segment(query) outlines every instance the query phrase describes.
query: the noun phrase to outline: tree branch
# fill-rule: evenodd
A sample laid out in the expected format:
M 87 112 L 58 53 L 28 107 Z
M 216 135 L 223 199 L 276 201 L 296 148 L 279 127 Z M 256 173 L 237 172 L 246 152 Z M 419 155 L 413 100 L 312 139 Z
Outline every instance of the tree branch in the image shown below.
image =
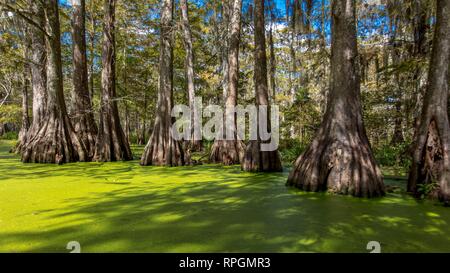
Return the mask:
M 0 7 L 2 6 L 4 7 L 6 11 L 8 11 L 12 12 L 16 14 L 23 19 L 28 23 L 32 25 L 41 31 L 46 37 L 51 38 L 51 37 L 43 27 L 38 24 L 38 23 L 31 19 L 22 11 L 14 7 L 7 3 L 4 3 L 2 0 L 0 3 Z

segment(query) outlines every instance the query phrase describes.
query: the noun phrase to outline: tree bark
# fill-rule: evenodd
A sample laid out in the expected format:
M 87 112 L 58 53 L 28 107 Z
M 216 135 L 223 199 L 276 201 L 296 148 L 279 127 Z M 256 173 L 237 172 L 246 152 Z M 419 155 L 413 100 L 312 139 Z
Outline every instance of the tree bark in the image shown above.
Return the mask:
M 143 154 L 141 161 L 141 165 L 170 166 L 181 166 L 185 164 L 185 154 L 180 141 L 175 140 L 172 134 L 172 128 L 173 120 L 171 113 L 173 106 L 173 12 L 174 4 L 173 0 L 162 0 L 161 16 L 160 59 L 159 73 L 160 71 L 159 82 L 159 89 L 156 116 L 153 132 Z
M 119 113 L 116 98 L 116 85 L 115 64 L 116 60 L 115 49 L 115 10 L 116 0 L 104 0 L 104 26 L 103 37 L 102 60 L 102 88 L 100 121 L 96 144 L 94 160 L 102 162 L 106 162 L 123 160 L 124 161 L 133 159 L 130 147 L 127 141 L 120 122 Z
M 98 132 L 94 117 L 89 89 L 86 47 L 86 40 L 85 36 L 86 32 L 85 23 L 85 0 L 79 0 L 78 4 L 73 5 L 72 33 L 73 43 L 73 91 L 72 95 L 73 99 L 73 106 L 74 116 L 73 120 L 75 130 L 81 140 L 84 144 L 90 158 L 94 157 L 96 136 Z
M 48 56 L 48 65 L 47 69 L 48 83 L 48 97 L 46 114 L 42 121 L 42 125 L 37 134 L 33 138 L 29 139 L 23 150 L 22 161 L 26 163 L 57 163 L 59 164 L 78 161 L 85 161 L 89 159 L 84 146 L 77 136 L 73 128 L 66 109 L 66 105 L 64 100 L 62 67 L 61 52 L 61 41 L 58 2 L 57 0 L 46 0 L 43 2 L 45 8 L 46 30 L 49 35 L 46 40 Z
M 89 32 L 88 36 L 89 36 L 90 51 L 89 70 L 89 84 L 90 92 L 89 90 L 91 103 L 95 102 L 94 101 L 95 87 L 94 77 L 95 77 L 94 73 L 95 73 L 94 69 L 95 63 L 95 34 L 97 24 L 97 20 L 95 15 L 96 11 L 94 10 L 95 4 L 96 3 L 92 0 L 91 1 L 90 11 L 90 15 L 89 17 L 92 29 L 92 32 Z
M 191 113 L 191 138 L 188 146 L 191 151 L 197 151 L 201 150 L 202 146 L 202 141 L 198 139 L 202 136 L 195 136 L 194 131 L 194 126 L 199 118 L 196 116 L 195 101 L 195 84 L 194 61 L 194 55 L 193 48 L 192 35 L 190 27 L 189 17 L 188 6 L 187 0 L 180 0 L 181 15 L 184 43 L 186 54 L 185 75 L 186 73 L 189 104 L 190 109 Z
M 358 197 L 375 197 L 384 195 L 384 186 L 381 172 L 374 159 L 364 126 L 362 118 L 362 110 L 360 98 L 360 82 L 357 64 L 358 57 L 356 33 L 355 0 L 333 0 L 331 4 L 332 8 L 332 45 L 331 68 L 331 82 L 326 114 L 319 130 L 313 141 L 304 154 L 297 159 L 287 181 L 287 186 L 294 186 L 306 191 L 328 191 L 340 194 L 346 194 Z
M 31 52 L 31 60 L 29 65 L 31 72 L 32 104 L 32 122 L 27 134 L 27 138 L 30 139 L 34 138 L 37 134 L 42 126 L 43 121 L 46 113 L 47 105 L 47 55 L 45 41 L 45 34 L 40 29 L 32 25 L 30 26 Z M 44 5 L 39 1 L 29 0 L 32 19 L 39 25 L 41 29 L 45 29 L 45 18 Z
M 19 132 L 18 141 L 14 151 L 20 153 L 21 149 L 26 144 L 27 138 L 27 133 L 30 127 L 30 120 L 28 108 L 29 108 L 28 100 L 29 86 L 29 80 L 28 76 L 30 71 L 28 63 L 24 63 L 22 79 L 22 119 L 21 128 Z M 24 56 L 25 59 L 28 59 L 30 43 L 28 38 L 24 38 L 28 41 L 25 41 Z M 30 34 L 27 31 L 25 34 L 26 35 Z
M 255 61 L 254 72 L 254 79 L 256 103 L 257 106 L 269 106 L 269 101 L 267 71 L 266 41 L 265 36 L 265 20 L 264 16 L 265 8 L 264 1 L 256 0 L 254 2 L 255 9 L 254 18 L 255 31 L 254 38 L 255 45 L 254 56 Z M 251 140 L 246 149 L 242 167 L 243 171 L 265 172 L 282 171 L 282 164 L 278 150 L 272 151 L 261 151 L 261 140 L 258 131 L 258 140 Z M 267 118 L 267 124 L 271 125 L 269 115 Z M 258 124 L 259 129 L 262 124 Z
M 231 111 L 237 104 L 237 96 L 239 81 L 239 50 L 241 26 L 241 20 L 242 0 L 234 0 L 231 12 L 231 17 L 229 38 L 228 65 L 228 91 L 226 95 L 225 110 L 225 117 L 230 117 L 232 120 L 228 126 L 233 127 L 227 129 L 234 132 L 233 140 L 215 140 L 210 157 L 210 161 L 214 163 L 222 163 L 226 165 L 240 164 L 243 159 L 245 147 L 244 143 L 238 139 L 237 134 L 236 114 L 232 113 Z M 224 132 L 227 131 L 226 125 L 224 123 Z
M 450 50 L 450 1 L 447 0 L 443 1 L 437 1 L 437 19 L 435 29 L 434 44 L 431 59 L 427 89 L 424 98 L 422 114 L 415 139 L 412 165 L 409 176 L 408 189 L 411 193 L 419 194 L 418 185 L 423 184 L 430 184 L 434 183 L 438 186 L 431 195 L 438 198 L 446 203 L 450 202 L 450 160 L 449 156 L 450 142 L 450 130 L 448 116 L 448 86 Z
M 222 18 L 220 26 L 220 32 L 221 32 L 219 44 L 220 44 L 221 59 L 222 63 L 221 67 L 222 71 L 222 89 L 223 97 L 222 95 L 223 103 L 225 104 L 228 92 L 229 72 L 229 67 L 228 63 L 229 59 L 229 42 L 230 12 L 230 6 L 229 8 L 230 1 L 222 0 L 222 5 L 221 16 Z
M 270 92 L 272 96 L 272 102 L 276 102 L 276 62 L 275 51 L 273 35 L 273 22 L 271 22 L 271 24 L 269 32 L 269 37 L 270 55 L 269 64 L 270 70 L 269 68 L 270 78 Z
M 403 126 L 402 97 L 402 85 L 401 76 L 398 70 L 394 73 L 395 86 L 394 97 L 395 103 L 394 130 L 390 145 L 396 145 L 400 144 L 404 142 L 403 130 Z M 390 53 L 393 65 L 396 66 L 401 63 L 400 54 L 398 51 L 397 41 L 397 31 L 399 27 L 399 21 L 396 13 L 389 13 L 389 21 L 390 19 L 389 29 L 391 34 L 390 41 Z

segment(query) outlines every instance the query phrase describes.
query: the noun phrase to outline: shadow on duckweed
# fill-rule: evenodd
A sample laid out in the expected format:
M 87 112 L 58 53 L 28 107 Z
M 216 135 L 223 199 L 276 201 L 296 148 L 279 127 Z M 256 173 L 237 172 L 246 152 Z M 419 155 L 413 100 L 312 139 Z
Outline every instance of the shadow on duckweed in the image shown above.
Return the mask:
M 23 166 L 15 156 L 5 154 L 5 150 L 0 144 L 0 199 L 3 203 L 0 207 L 0 252 L 66 252 L 65 245 L 70 241 L 80 241 L 83 252 L 367 252 L 366 246 L 369 241 L 380 241 L 383 252 L 450 252 L 450 210 L 429 202 L 420 203 L 403 193 L 391 194 L 384 198 L 370 200 L 316 193 L 306 193 L 284 187 L 288 172 L 277 174 L 251 174 L 241 172 L 239 166 L 225 167 L 214 165 L 168 168 L 138 166 L 138 161 L 111 163 L 78 163 L 61 166 L 32 164 Z M 404 186 L 404 181 L 388 181 L 387 183 Z

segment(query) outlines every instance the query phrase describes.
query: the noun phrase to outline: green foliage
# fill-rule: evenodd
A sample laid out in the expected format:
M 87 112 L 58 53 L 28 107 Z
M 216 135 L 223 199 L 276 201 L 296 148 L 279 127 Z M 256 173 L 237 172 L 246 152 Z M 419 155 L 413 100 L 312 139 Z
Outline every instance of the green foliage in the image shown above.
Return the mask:
M 0 124 L 5 123 L 20 124 L 22 112 L 21 107 L 15 104 L 11 104 L 9 105 L 4 105 L 0 107 Z
M 300 141 L 296 139 L 291 139 L 293 140 L 287 140 L 282 142 L 279 148 L 283 162 L 287 164 L 292 164 L 304 151 L 307 147 L 305 144 Z
M 0 139 L 5 140 L 17 140 L 18 138 L 18 133 L 16 132 L 7 132 L 0 136 Z
M 427 197 L 429 197 L 439 189 L 439 185 L 437 182 L 433 181 L 430 183 L 423 183 L 418 185 L 417 187 L 417 191 L 419 195 L 420 199 L 424 199 Z
M 400 167 L 406 169 L 410 167 L 411 161 L 410 157 L 408 153 L 409 143 L 403 143 L 398 145 L 394 145 L 386 144 L 378 148 L 375 148 L 374 151 L 375 157 L 378 163 L 383 166 Z

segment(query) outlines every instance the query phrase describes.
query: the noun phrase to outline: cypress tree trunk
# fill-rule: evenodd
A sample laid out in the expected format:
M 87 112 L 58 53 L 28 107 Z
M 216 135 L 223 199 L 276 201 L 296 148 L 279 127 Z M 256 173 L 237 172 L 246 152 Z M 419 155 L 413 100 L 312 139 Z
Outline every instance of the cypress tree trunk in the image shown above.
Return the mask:
M 101 106 L 100 121 L 96 144 L 94 160 L 104 162 L 123 160 L 131 160 L 133 159 L 130 147 L 127 141 L 120 122 L 116 98 L 115 65 L 115 0 L 104 0 L 104 25 L 103 38 L 102 61 L 102 85 Z
M 42 126 L 43 120 L 45 116 L 47 105 L 47 55 L 45 45 L 45 35 L 41 30 L 36 27 L 31 25 L 30 27 L 31 51 L 31 60 L 29 65 L 31 72 L 32 104 L 32 119 L 31 126 L 27 134 L 27 139 L 31 139 L 36 136 Z M 45 16 L 43 2 L 31 0 L 29 2 L 32 19 L 43 29 L 45 29 Z
M 255 23 L 255 33 L 254 37 L 255 41 L 255 49 L 254 58 L 255 58 L 254 75 L 256 106 L 269 105 L 267 70 L 266 43 L 265 36 L 264 1 L 256 0 L 254 1 L 255 9 L 254 19 Z M 252 140 L 246 148 L 244 160 L 242 164 L 243 171 L 258 171 L 263 172 L 282 171 L 282 166 L 278 150 L 272 151 L 261 151 L 261 140 L 258 131 L 258 140 Z M 267 124 L 271 125 L 269 115 L 267 118 Z
M 191 134 L 191 139 L 189 142 L 189 149 L 192 151 L 197 151 L 201 150 L 202 146 L 202 140 L 196 140 L 196 138 L 200 138 L 200 136 L 194 136 L 194 125 L 199 118 L 200 117 L 196 117 L 195 104 L 195 84 L 194 61 L 194 56 L 192 39 L 192 35 L 190 27 L 188 8 L 187 0 L 180 0 L 180 4 L 182 19 L 182 24 L 184 40 L 184 44 L 186 53 L 186 63 L 185 67 L 186 71 L 187 84 L 189 103 L 191 114 L 191 125 L 192 129 Z
M 242 0 L 234 0 L 231 14 L 229 50 L 228 55 L 228 91 L 226 95 L 226 100 L 225 107 L 226 105 L 225 116 L 227 117 L 231 117 L 232 121 L 229 125 L 233 128 L 227 128 L 224 124 L 224 131 L 234 131 L 234 135 L 233 140 L 216 140 L 213 145 L 210 157 L 210 161 L 214 163 L 221 163 L 228 165 L 238 164 L 242 162 L 244 154 L 245 146 L 243 142 L 237 138 L 237 132 L 236 115 L 230 112 L 237 104 L 237 98 L 239 70 L 239 46 L 240 42 L 241 20 Z
M 47 71 L 48 79 L 48 97 L 46 114 L 43 118 L 41 127 L 36 135 L 29 139 L 23 150 L 22 161 L 26 163 L 57 163 L 59 164 L 78 161 L 84 161 L 88 160 L 85 148 L 83 144 L 76 135 L 68 116 L 64 99 L 61 51 L 59 13 L 57 0 L 44 0 L 47 37 L 48 67 Z
M 157 105 L 156 117 L 153 131 L 149 141 L 144 151 L 141 161 L 141 165 L 168 166 L 181 166 L 185 164 L 185 155 L 181 143 L 173 138 L 171 128 L 174 120 L 171 116 L 171 111 L 173 107 L 173 7 L 173 0 L 163 0 L 161 12 L 161 26 L 160 63 L 159 72 L 160 72 L 158 100 Z
M 271 24 L 269 32 L 269 36 L 270 56 L 270 62 L 269 68 L 270 66 L 270 92 L 272 96 L 272 102 L 275 102 L 276 98 L 276 62 L 275 51 L 273 35 L 273 22 L 271 22 Z
M 88 81 L 88 75 L 86 49 L 86 40 L 85 36 L 86 32 L 85 27 L 85 0 L 79 0 L 78 4 L 74 0 L 73 9 L 72 31 L 73 45 L 73 88 L 74 86 L 72 97 L 73 95 L 74 127 L 76 132 L 81 140 L 84 144 L 90 158 L 94 157 L 95 147 L 95 143 L 97 132 L 97 128 L 94 117 L 89 90 Z
M 450 160 L 449 156 L 450 142 L 450 131 L 448 115 L 448 89 L 450 49 L 450 1 L 445 0 L 443 1 L 437 1 L 437 19 L 434 39 L 434 43 L 430 66 L 427 90 L 424 98 L 422 114 L 416 136 L 414 146 L 413 161 L 409 176 L 408 186 L 408 190 L 413 193 L 419 194 L 418 189 L 418 185 L 423 184 L 429 184 L 433 183 L 437 186 L 431 195 L 437 197 L 446 203 L 450 202 Z
M 89 90 L 91 102 L 92 104 L 94 100 L 94 91 L 95 89 L 94 76 L 95 70 L 94 72 L 95 58 L 95 37 L 96 31 L 97 21 L 95 13 L 96 13 L 95 8 L 95 2 L 91 1 L 89 17 L 89 19 L 92 29 L 93 30 L 88 33 L 89 41 L 90 58 L 89 63 L 89 86 L 90 90 Z
M 222 18 L 220 26 L 220 32 L 221 32 L 219 44 L 220 44 L 221 59 L 222 63 L 221 67 L 222 71 L 222 79 L 223 103 L 225 104 L 228 92 L 229 84 L 229 63 L 228 65 L 229 57 L 229 45 L 230 39 L 229 35 L 230 19 L 230 12 L 229 1 L 222 1 L 222 7 L 221 16 Z
M 303 155 L 296 161 L 288 179 L 287 186 L 294 186 L 307 191 L 327 191 L 361 197 L 375 197 L 384 195 L 384 186 L 381 172 L 376 163 L 366 134 L 362 118 L 362 110 L 360 98 L 360 83 L 357 64 L 358 54 L 357 49 L 355 7 L 355 0 L 332 0 L 332 45 L 331 68 L 331 87 L 328 100 L 327 109 L 323 122 L 314 139 Z
M 28 99 L 29 87 L 29 83 L 30 67 L 28 62 L 26 62 L 23 67 L 22 80 L 22 120 L 21 127 L 18 138 L 18 142 L 14 150 L 14 152 L 20 153 L 22 148 L 26 144 L 27 138 L 27 133 L 30 127 L 30 120 L 28 108 L 29 108 Z M 29 59 L 29 55 L 31 43 L 29 36 L 29 31 L 28 27 L 24 27 L 24 59 L 27 60 Z

